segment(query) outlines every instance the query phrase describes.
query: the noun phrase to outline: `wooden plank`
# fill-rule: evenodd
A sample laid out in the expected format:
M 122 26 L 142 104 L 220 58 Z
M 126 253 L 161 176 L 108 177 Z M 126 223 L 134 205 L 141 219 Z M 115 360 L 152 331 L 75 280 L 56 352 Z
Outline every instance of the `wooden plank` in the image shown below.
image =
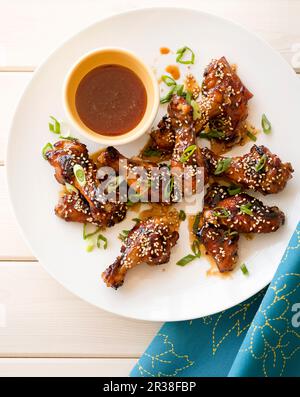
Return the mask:
M 0 164 L 3 164 L 5 157 L 6 145 L 9 131 L 11 123 L 18 101 L 18 100 L 26 85 L 29 81 L 33 73 L 12 73 L 8 72 L 6 73 L 0 73 L 0 118 L 1 122 L 0 131 Z
M 125 377 L 129 375 L 130 371 L 136 363 L 136 359 L 14 359 L 8 358 L 6 359 L 0 359 L 0 377 L 50 377 L 119 377 Z
M 95 0 L 76 0 L 71 4 L 69 0 L 57 0 L 46 2 L 35 0 L 22 1 L 16 0 L 10 0 L 1 6 L 0 23 L 0 65 L 4 68 L 22 66 L 27 68 L 35 66 L 63 41 L 83 28 L 96 21 L 111 14 L 135 8 L 170 5 L 169 0 L 129 0 L 125 2 L 121 0 L 111 0 L 107 2 Z M 225 0 L 186 0 L 183 6 L 210 12 L 235 21 L 257 33 L 266 40 L 275 48 L 290 62 L 293 56 L 292 46 L 300 42 L 300 26 L 299 22 L 300 8 L 300 2 L 293 0 Z M 182 0 L 173 0 L 171 5 L 182 7 Z
M 0 169 L 0 220 L 1 218 L 0 227 L 0 233 L 1 237 L 0 242 L 0 260 L 35 260 L 35 259 L 23 238 L 20 231 L 14 216 L 9 202 L 8 193 L 6 182 L 5 171 L 5 167 L 1 166 Z
M 81 300 L 70 293 L 47 274 L 38 263 L 14 263 L 0 262 L 0 300 L 2 317 L 0 331 L 0 357 L 57 357 L 67 358 L 74 357 L 91 357 L 100 358 L 107 357 L 128 358 L 139 357 L 143 352 L 159 328 L 161 324 L 157 323 L 131 320 L 116 316 L 101 310 Z

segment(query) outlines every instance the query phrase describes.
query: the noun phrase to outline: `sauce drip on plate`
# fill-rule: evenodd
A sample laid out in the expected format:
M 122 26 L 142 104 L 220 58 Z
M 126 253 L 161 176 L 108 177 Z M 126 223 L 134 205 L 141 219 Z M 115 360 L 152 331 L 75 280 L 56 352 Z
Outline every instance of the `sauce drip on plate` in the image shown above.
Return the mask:
M 130 69 L 120 65 L 112 64 L 107 64 L 95 68 L 85 75 L 79 84 L 76 92 L 75 103 L 78 114 L 83 123 L 92 130 L 102 135 L 111 136 L 116 136 L 124 134 L 135 128 L 139 123 L 143 117 L 146 109 L 147 101 L 147 96 L 145 87 L 139 77 Z

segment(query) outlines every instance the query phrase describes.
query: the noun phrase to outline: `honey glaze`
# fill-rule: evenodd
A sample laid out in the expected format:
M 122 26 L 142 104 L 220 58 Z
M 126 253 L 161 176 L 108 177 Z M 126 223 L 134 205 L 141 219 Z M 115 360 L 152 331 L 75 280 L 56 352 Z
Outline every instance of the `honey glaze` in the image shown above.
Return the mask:
M 139 213 L 139 217 L 141 220 L 145 220 L 154 217 L 166 217 L 168 223 L 174 230 L 178 230 L 180 222 L 179 218 L 179 214 L 177 210 L 173 207 L 169 205 L 165 205 L 157 203 L 151 203 L 149 208 L 145 209 Z
M 168 65 L 165 69 L 167 73 L 169 73 L 172 77 L 174 80 L 178 80 L 180 77 L 180 71 L 177 65 Z
M 170 49 L 167 47 L 161 47 L 160 50 L 160 54 L 165 55 L 170 53 Z

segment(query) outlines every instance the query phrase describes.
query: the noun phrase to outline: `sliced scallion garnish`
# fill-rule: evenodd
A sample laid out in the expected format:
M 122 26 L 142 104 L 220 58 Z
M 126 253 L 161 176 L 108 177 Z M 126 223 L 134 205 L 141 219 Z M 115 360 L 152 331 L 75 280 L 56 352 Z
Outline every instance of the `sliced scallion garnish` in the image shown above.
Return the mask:
M 48 124 L 49 126 L 49 130 L 54 133 L 56 134 L 60 134 L 61 132 L 61 127 L 59 122 L 54 116 L 50 116 L 50 119 L 54 122 L 49 122 Z
M 221 218 L 228 218 L 231 214 L 226 208 L 220 207 L 216 207 L 213 212 L 214 216 Z
M 45 160 L 47 160 L 46 153 L 51 150 L 53 149 L 53 147 L 51 143 L 47 143 L 42 149 L 42 155 Z
M 176 85 L 175 90 L 175 92 L 178 96 L 182 96 L 183 95 L 183 91 L 184 87 L 181 83 L 180 85 Z
M 185 221 L 186 217 L 186 213 L 182 210 L 180 210 L 179 213 L 179 218 L 181 221 Z
M 175 85 L 176 86 L 177 84 L 175 80 L 170 76 L 166 75 L 163 75 L 161 78 L 164 83 L 168 86 L 170 87 Z
M 238 186 L 233 185 L 229 186 L 227 190 L 229 194 L 230 195 L 232 196 L 237 194 L 241 192 L 241 187 L 239 186 Z
M 240 206 L 240 211 L 245 214 L 252 216 L 253 214 L 252 209 L 251 211 L 252 204 L 250 203 L 245 204 Z
M 88 233 L 87 230 L 88 224 L 84 224 L 83 227 L 83 239 L 85 240 L 97 234 L 100 230 L 99 226 L 98 228 L 97 226 L 96 229 Z
M 261 123 L 263 130 L 264 133 L 266 134 L 270 134 L 272 130 L 272 127 L 270 122 L 264 113 L 262 116 Z
M 95 247 L 94 240 L 92 238 L 88 238 L 87 240 L 86 251 L 89 252 L 93 251 L 94 247 Z
M 219 138 L 223 138 L 225 137 L 225 133 L 222 131 L 214 130 L 214 129 L 207 132 L 202 132 L 198 135 L 200 138 L 209 139 Z
M 169 180 L 164 189 L 164 197 L 165 199 L 169 199 L 170 198 L 173 191 L 174 185 L 174 178 L 172 175 Z
M 255 168 L 256 171 L 258 172 L 264 168 L 266 164 L 267 160 L 267 157 L 265 153 L 262 157 L 261 155 L 261 157 L 257 163 L 256 167 Z
M 119 234 L 118 238 L 123 242 L 126 240 L 129 234 L 130 230 L 124 230 Z
M 103 246 L 104 249 L 107 249 L 108 243 L 108 241 L 106 237 L 101 234 L 100 233 L 97 237 L 97 247 L 100 248 L 101 248 L 101 240 L 104 243 Z
M 193 120 L 196 120 L 200 118 L 201 117 L 201 113 L 199 105 L 195 100 L 191 100 L 191 105 L 193 109 Z
M 201 256 L 200 244 L 198 240 L 194 240 L 192 244 L 192 251 L 195 257 L 200 258 Z
M 197 148 L 197 146 L 195 145 L 189 145 L 184 151 L 180 158 L 180 162 L 183 163 L 187 162 L 189 159 L 193 154 Z
M 255 142 L 257 139 L 257 138 L 254 134 L 249 131 L 247 131 L 247 135 L 251 140 Z
M 163 154 L 158 150 L 150 148 L 145 148 L 147 149 L 143 150 L 142 154 L 145 156 L 150 157 L 159 157 Z
M 65 183 L 65 187 L 68 193 L 74 193 L 78 194 L 78 189 L 77 189 L 72 185 L 69 183 Z
M 84 187 L 86 183 L 85 171 L 84 170 L 82 166 L 78 164 L 75 164 L 73 167 L 73 172 L 77 181 L 78 182 L 80 186 Z
M 248 268 L 246 266 L 244 262 L 240 267 L 241 270 L 243 274 L 248 276 L 249 274 Z
M 176 62 L 183 64 L 194 64 L 195 56 L 194 52 L 188 47 L 186 46 L 183 47 L 177 50 L 176 54 L 177 54 Z M 189 55 L 189 59 L 188 57 Z
M 200 211 L 195 217 L 192 228 L 193 233 L 196 234 L 197 234 L 199 226 L 201 214 Z
M 196 256 L 191 254 L 187 255 L 178 261 L 177 261 L 176 265 L 180 266 L 184 266 L 186 265 L 195 259 L 196 259 Z
M 187 103 L 190 105 L 192 100 L 192 95 L 191 91 L 187 91 L 186 93 L 186 97 L 185 98 Z
M 132 221 L 136 222 L 138 225 L 141 221 L 141 219 L 140 218 L 133 218 Z
M 227 158 L 220 160 L 217 165 L 217 167 L 214 173 L 215 175 L 219 175 L 226 171 L 229 167 L 231 163 L 232 159 L 230 158 Z
M 169 92 L 167 92 L 167 94 L 163 97 L 160 98 L 160 103 L 163 104 L 170 102 L 170 101 L 172 97 L 175 92 L 176 86 L 173 86 Z

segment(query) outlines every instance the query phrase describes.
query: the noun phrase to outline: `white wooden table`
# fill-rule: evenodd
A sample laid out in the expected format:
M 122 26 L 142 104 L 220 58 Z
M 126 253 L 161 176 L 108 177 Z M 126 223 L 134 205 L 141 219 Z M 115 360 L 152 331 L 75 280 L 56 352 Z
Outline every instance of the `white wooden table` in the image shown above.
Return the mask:
M 0 376 L 54 375 L 81 376 L 126 376 L 161 324 L 128 320 L 105 312 L 89 305 L 67 291 L 48 275 L 23 241 L 10 208 L 5 179 L 5 148 L 12 116 L 19 97 L 31 77 L 37 64 L 62 41 L 84 27 L 105 16 L 133 8 L 169 5 L 181 6 L 183 1 L 143 0 L 110 0 L 106 2 L 97 0 L 0 0 L 0 223 Z M 300 72 L 300 0 L 184 0 L 184 6 L 203 10 L 227 17 L 247 27 L 268 41 L 296 70 Z

